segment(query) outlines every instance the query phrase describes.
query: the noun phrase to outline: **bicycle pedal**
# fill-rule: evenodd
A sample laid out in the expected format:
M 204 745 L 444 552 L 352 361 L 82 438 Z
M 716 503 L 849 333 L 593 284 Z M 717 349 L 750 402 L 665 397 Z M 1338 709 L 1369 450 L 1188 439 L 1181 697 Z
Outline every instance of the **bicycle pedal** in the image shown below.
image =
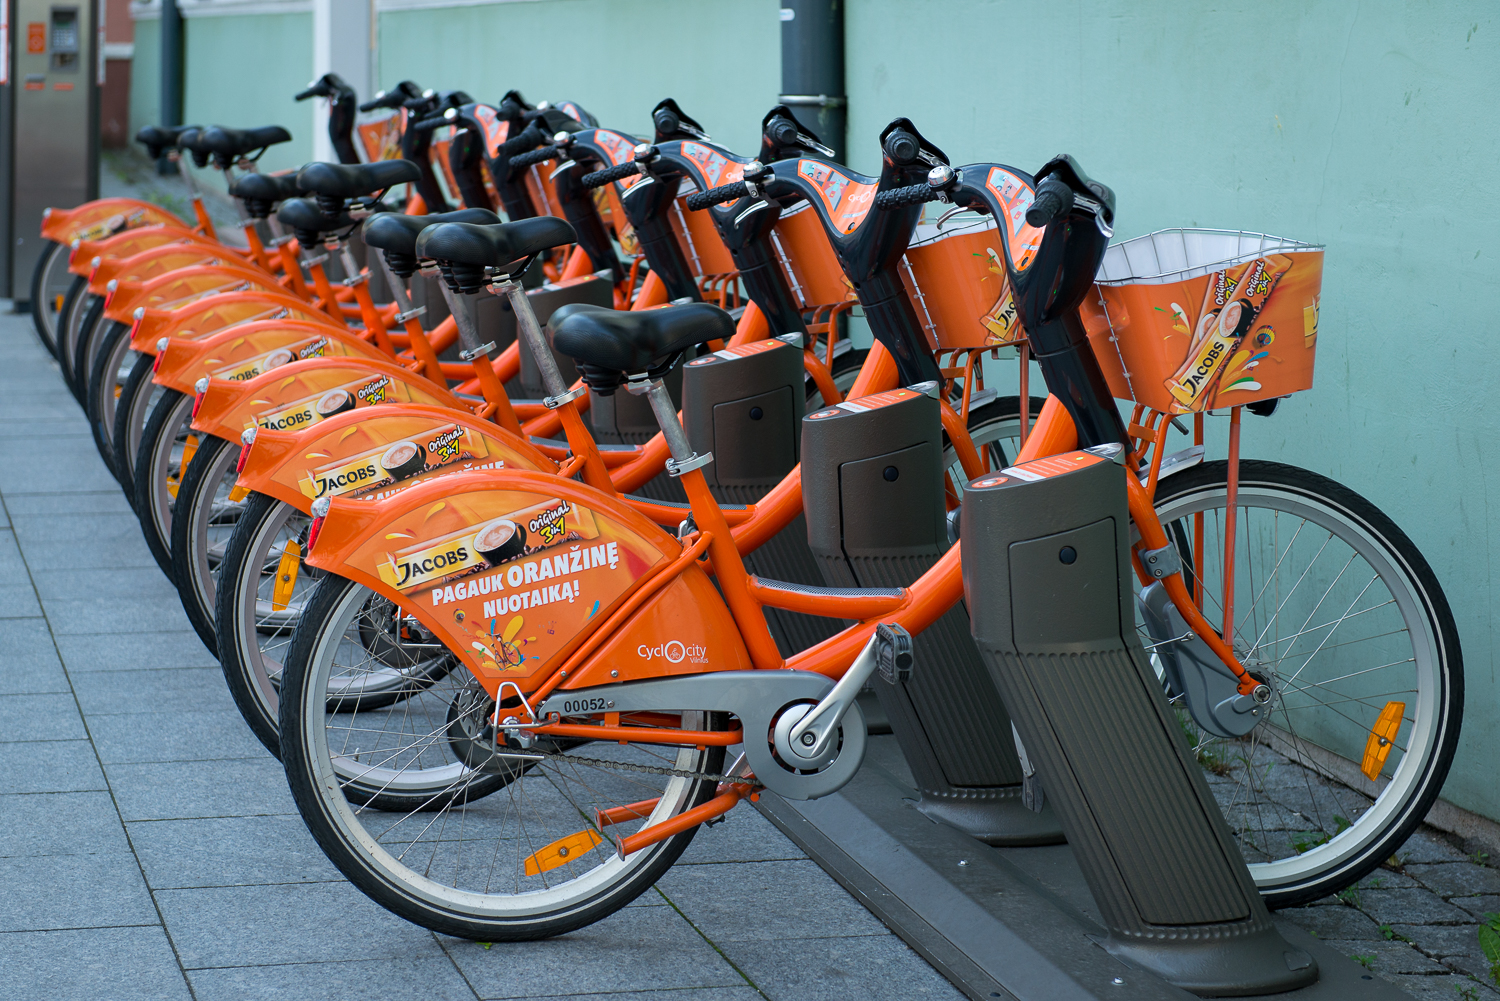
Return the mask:
M 912 636 L 900 625 L 881 623 L 877 627 L 875 635 L 877 666 L 883 679 L 890 685 L 910 680 L 914 664 Z

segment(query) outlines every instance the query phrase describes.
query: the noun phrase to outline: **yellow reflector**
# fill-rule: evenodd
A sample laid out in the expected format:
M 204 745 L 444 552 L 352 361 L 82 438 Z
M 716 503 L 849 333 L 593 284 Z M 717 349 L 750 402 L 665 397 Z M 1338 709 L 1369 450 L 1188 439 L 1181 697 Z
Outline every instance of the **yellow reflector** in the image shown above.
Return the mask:
M 525 859 L 524 868 L 527 875 L 536 875 L 556 868 L 585 854 L 602 842 L 602 837 L 594 831 L 586 829 L 551 843 Z
M 1405 706 L 1405 702 L 1391 701 L 1385 705 L 1370 732 L 1363 757 L 1361 768 L 1366 777 L 1373 781 L 1379 776 L 1392 749 L 1401 724 Z
M 60 294 L 55 296 L 55 304 L 54 311 L 60 312 L 62 309 L 65 298 L 65 296 Z
M 238 503 L 244 500 L 248 495 L 250 491 L 248 487 L 236 485 L 227 496 L 230 503 Z
M 272 609 L 277 611 L 286 610 L 293 591 L 300 568 L 301 549 L 299 543 L 288 540 L 278 564 L 273 588 Z
M 187 436 L 184 444 L 184 448 L 180 464 L 180 470 L 185 471 L 195 455 L 198 444 L 198 436 L 191 434 Z

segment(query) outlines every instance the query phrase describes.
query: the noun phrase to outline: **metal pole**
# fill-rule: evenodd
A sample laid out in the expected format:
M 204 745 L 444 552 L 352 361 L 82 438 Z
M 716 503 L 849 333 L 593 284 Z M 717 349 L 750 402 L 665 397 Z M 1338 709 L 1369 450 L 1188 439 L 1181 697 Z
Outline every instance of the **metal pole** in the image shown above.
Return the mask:
M 160 117 L 161 125 L 172 126 L 183 124 L 183 67 L 184 55 L 182 19 L 177 0 L 162 0 L 160 23 L 161 69 L 160 96 L 161 100 Z M 158 174 L 168 175 L 177 173 L 177 164 L 164 155 L 157 161 Z
M 781 103 L 788 105 L 802 124 L 817 134 L 823 143 L 833 149 L 839 162 L 846 162 L 846 112 L 844 45 L 844 0 L 782 0 L 780 11 L 782 22 L 781 60 L 782 66 Z

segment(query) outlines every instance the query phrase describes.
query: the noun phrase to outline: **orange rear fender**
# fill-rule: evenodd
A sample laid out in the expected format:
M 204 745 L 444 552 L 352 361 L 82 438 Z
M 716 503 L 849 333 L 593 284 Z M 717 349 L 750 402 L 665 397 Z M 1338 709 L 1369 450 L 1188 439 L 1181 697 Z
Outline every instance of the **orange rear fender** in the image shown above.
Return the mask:
M 327 315 L 283 290 L 254 289 L 200 298 L 178 308 L 154 308 L 138 307 L 131 319 L 131 348 L 141 353 L 156 354 L 158 341 L 164 337 L 191 339 L 205 337 L 235 325 L 263 320 L 289 320 L 315 322 L 331 329 L 347 332 L 347 328 L 335 324 Z
M 189 229 L 189 224 L 173 214 L 151 203 L 129 198 L 103 198 L 69 209 L 48 208 L 44 212 L 40 235 L 45 239 L 68 246 L 75 239 L 96 240 L 115 232 L 150 225 L 170 225 Z
M 415 404 L 392 404 L 367 411 L 355 410 L 326 419 L 304 432 L 258 430 L 241 463 L 238 485 L 274 497 L 307 514 L 318 496 L 336 496 L 379 501 L 439 475 L 490 468 L 525 469 L 554 474 L 557 466 L 530 444 L 485 420 L 446 408 Z M 402 443 L 410 443 L 414 449 L 395 449 Z
M 182 393 L 193 394 L 196 382 L 203 377 L 243 383 L 283 365 L 316 358 L 352 357 L 379 360 L 388 357 L 357 336 L 322 323 L 279 319 L 246 323 L 199 338 L 166 337 L 167 349 L 159 353 L 152 381 Z
M 695 564 L 664 586 L 659 578 L 684 552 L 677 541 L 627 505 L 581 483 L 546 474 L 516 470 L 482 470 L 431 480 L 384 500 L 363 503 L 334 497 L 318 527 L 306 561 L 378 591 L 439 636 L 493 695 L 502 682 L 514 682 L 524 691 L 535 690 L 598 630 L 640 589 L 658 588 L 623 626 L 650 622 L 653 630 L 682 629 L 682 635 L 653 634 L 653 647 L 673 642 L 704 649 L 707 663 L 740 663 L 742 645 L 722 603 Z M 578 669 L 593 674 L 591 666 L 608 657 L 609 670 L 637 671 L 637 661 L 655 675 L 710 668 L 666 657 L 641 656 L 638 650 L 647 640 L 632 633 L 630 650 L 617 649 L 612 637 Z
M 195 404 L 193 429 L 237 443 L 243 431 L 252 426 L 277 430 L 297 430 L 309 428 L 334 414 L 389 403 L 426 403 L 469 412 L 469 408 L 443 388 L 393 362 L 382 359 L 348 357 L 315 359 L 290 363 L 242 383 L 210 378 Z

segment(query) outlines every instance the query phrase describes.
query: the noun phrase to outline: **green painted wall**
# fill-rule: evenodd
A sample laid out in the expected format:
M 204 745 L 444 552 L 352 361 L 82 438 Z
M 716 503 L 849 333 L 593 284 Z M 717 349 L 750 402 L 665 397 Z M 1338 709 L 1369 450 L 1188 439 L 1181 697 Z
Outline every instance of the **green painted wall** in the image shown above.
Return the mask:
M 846 23 L 852 164 L 869 171 L 877 164 L 876 134 L 891 117 L 906 114 L 957 163 L 994 158 L 1033 170 L 1055 153 L 1069 152 L 1118 195 L 1117 237 L 1127 238 L 1170 226 L 1243 228 L 1327 244 L 1315 388 L 1289 400 L 1272 419 L 1246 418 L 1244 454 L 1302 465 L 1351 485 L 1391 515 L 1427 555 L 1452 604 L 1464 646 L 1468 694 L 1462 745 L 1444 798 L 1491 817 L 1500 817 L 1500 783 L 1495 782 L 1500 705 L 1492 634 L 1500 618 L 1491 581 L 1500 567 L 1500 534 L 1491 502 L 1500 502 L 1500 406 L 1496 405 L 1497 326 L 1492 309 L 1500 284 L 1500 199 L 1491 177 L 1500 148 L 1493 110 L 1500 91 L 1500 22 L 1492 5 L 1477 2 L 1328 4 L 1256 0 L 1166 7 L 1128 2 L 1031 4 L 974 0 L 850 0 Z
M 1500 689 L 1491 634 L 1498 620 L 1490 580 L 1500 561 L 1500 537 L 1490 543 L 1490 497 L 1500 500 L 1500 474 L 1489 474 L 1500 436 L 1500 410 L 1494 403 L 1496 325 L 1489 308 L 1500 288 L 1500 195 L 1489 177 L 1500 150 L 1493 109 L 1500 90 L 1500 22 L 1491 5 L 1469 0 L 1320 4 L 1299 0 L 1233 0 L 1210 7 L 1109 2 L 1028 4 L 1006 0 L 850 0 L 846 21 L 851 163 L 867 172 L 877 165 L 876 134 L 895 115 L 907 115 L 957 162 L 994 158 L 1033 170 L 1054 153 L 1069 151 L 1119 195 L 1118 234 L 1122 239 L 1170 226 L 1245 228 L 1327 244 L 1317 382 L 1269 419 L 1247 418 L 1244 454 L 1295 463 L 1333 477 L 1366 495 L 1395 519 L 1427 554 L 1452 603 L 1464 644 L 1468 692 L 1463 744 L 1445 798 L 1491 817 L 1500 817 L 1495 748 L 1500 739 Z M 609 125 L 644 132 L 653 103 L 669 95 L 733 149 L 753 149 L 757 124 L 779 89 L 779 25 L 775 0 L 734 3 L 549 0 L 381 14 L 379 81 L 463 88 L 490 102 L 514 86 L 532 99 L 577 99 Z M 288 123 L 299 141 L 268 156 L 268 166 L 293 166 L 308 155 L 308 113 L 289 98 L 310 76 L 308 15 L 195 19 L 189 25 L 189 116 L 206 120 Z M 137 90 L 155 89 L 154 75 L 139 69 L 155 38 L 146 23 L 138 26 Z M 261 68 L 252 86 L 215 70 L 241 65 L 253 51 Z
M 159 122 L 160 92 L 160 22 L 156 19 L 136 21 L 134 25 L 134 54 L 132 62 L 130 82 L 129 127 L 132 137 L 141 127 Z
M 380 53 L 378 79 L 383 88 L 409 78 L 423 87 L 462 88 L 479 100 L 497 102 L 507 89 L 519 89 L 530 101 L 574 99 L 605 124 L 649 137 L 650 111 L 661 98 L 672 97 L 717 140 L 737 149 L 755 150 L 760 119 L 775 102 L 780 80 L 778 3 L 773 0 L 704 3 L 700 0 L 550 0 L 537 2 L 384 13 L 379 18 Z
M 312 104 L 294 102 L 293 95 L 308 83 L 312 61 L 310 13 L 201 17 L 185 20 L 186 56 L 184 71 L 185 122 L 247 127 L 277 124 L 288 128 L 293 141 L 271 147 L 259 164 L 265 172 L 298 167 L 312 158 Z

